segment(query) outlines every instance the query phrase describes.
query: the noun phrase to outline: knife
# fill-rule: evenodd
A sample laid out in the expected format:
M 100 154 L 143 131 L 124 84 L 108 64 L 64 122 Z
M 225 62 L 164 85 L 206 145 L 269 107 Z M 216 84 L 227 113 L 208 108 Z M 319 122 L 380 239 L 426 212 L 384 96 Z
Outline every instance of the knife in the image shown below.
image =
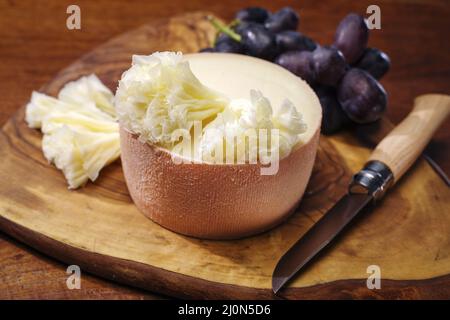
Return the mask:
M 355 133 L 358 138 L 366 145 L 371 148 L 374 148 L 395 126 L 387 118 L 383 117 L 381 119 L 374 123 L 357 125 L 355 129 Z M 436 173 L 445 183 L 450 188 L 450 179 L 445 171 L 441 167 L 428 153 L 425 147 L 425 151 L 421 155 L 429 164 Z
M 275 268 L 272 278 L 272 289 L 275 294 L 339 234 L 350 221 L 367 205 L 382 198 L 388 189 L 397 182 L 411 166 L 419 156 L 432 137 L 434 133 L 450 113 L 450 95 L 428 94 L 417 97 L 414 101 L 413 111 L 378 144 L 361 170 L 353 176 L 348 189 L 348 193 L 344 196 L 300 239 L 283 255 Z

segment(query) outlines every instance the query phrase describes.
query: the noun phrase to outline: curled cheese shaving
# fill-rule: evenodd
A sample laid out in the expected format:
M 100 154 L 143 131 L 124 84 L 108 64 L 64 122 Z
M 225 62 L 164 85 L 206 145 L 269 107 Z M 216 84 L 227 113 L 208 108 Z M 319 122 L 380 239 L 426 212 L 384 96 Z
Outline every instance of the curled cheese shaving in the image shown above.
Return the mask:
M 147 56 L 133 56 L 132 67 L 122 75 L 116 94 L 116 108 L 121 123 L 132 132 L 139 134 L 141 140 L 150 142 L 170 149 L 177 141 L 173 133 L 177 130 L 182 130 L 187 133 L 191 130 L 194 121 L 202 121 L 216 115 L 224 109 L 228 102 L 227 98 L 202 84 L 193 74 L 187 62 L 182 61 L 182 53 L 160 52 Z

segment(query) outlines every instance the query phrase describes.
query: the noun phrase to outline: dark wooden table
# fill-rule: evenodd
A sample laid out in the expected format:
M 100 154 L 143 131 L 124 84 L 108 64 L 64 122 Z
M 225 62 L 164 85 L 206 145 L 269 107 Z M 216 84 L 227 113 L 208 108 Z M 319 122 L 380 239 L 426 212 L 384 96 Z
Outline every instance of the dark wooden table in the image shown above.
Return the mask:
M 0 126 L 19 108 L 29 100 L 31 91 L 39 88 L 54 76 L 56 72 L 96 46 L 116 35 L 156 19 L 194 10 L 209 10 L 226 19 L 231 19 L 244 1 L 173 0 L 169 1 L 118 1 L 108 0 L 86 1 L 64 1 L 0 0 Z M 389 94 L 389 109 L 387 115 L 396 124 L 409 112 L 414 95 L 431 92 L 450 93 L 450 45 L 447 34 L 450 29 L 450 3 L 446 0 L 384 0 L 375 1 L 381 8 L 382 29 L 371 33 L 370 45 L 381 48 L 391 56 L 393 68 L 382 82 Z M 66 286 L 66 266 L 35 251 L 0 233 L 0 299 L 157 299 L 161 296 L 126 287 L 102 280 L 93 276 L 83 274 L 81 290 L 68 290 Z M 353 11 L 364 14 L 368 5 L 374 1 L 290 1 L 272 0 L 266 1 L 266 8 L 274 10 L 288 4 L 298 10 L 301 16 L 301 30 L 323 44 L 330 43 L 339 20 L 349 12 Z M 450 173 L 450 122 L 446 121 L 431 143 L 430 154 Z M 82 30 L 69 31 L 66 27 L 66 7 L 74 2 L 81 7 Z M 260 4 L 264 1 L 245 1 L 246 5 Z

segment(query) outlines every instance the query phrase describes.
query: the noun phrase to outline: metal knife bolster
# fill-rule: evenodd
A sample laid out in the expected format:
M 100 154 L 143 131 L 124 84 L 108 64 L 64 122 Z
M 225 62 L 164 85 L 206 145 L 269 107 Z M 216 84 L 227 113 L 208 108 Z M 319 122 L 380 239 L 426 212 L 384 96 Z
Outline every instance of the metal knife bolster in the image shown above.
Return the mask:
M 385 193 L 388 188 L 392 185 L 394 181 L 394 177 L 392 171 L 387 165 L 380 161 L 376 160 L 373 160 L 366 163 L 362 170 L 355 174 L 352 179 L 349 186 L 349 193 L 353 194 L 357 193 L 359 194 L 363 193 L 371 195 L 375 201 L 381 199 Z

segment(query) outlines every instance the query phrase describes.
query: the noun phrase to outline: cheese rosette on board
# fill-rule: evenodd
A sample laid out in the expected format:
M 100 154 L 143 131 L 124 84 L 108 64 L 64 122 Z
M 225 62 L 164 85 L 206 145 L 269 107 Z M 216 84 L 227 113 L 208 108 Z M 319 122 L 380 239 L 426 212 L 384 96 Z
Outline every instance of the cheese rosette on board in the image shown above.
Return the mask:
M 95 181 L 98 177 L 100 170 L 105 166 L 117 159 L 120 155 L 119 129 L 113 102 L 114 97 L 111 91 L 93 74 L 68 83 L 61 90 L 56 98 L 37 92 L 33 92 L 30 102 L 26 106 L 25 120 L 31 128 L 41 129 L 43 134 L 42 147 L 44 155 L 48 161 L 54 163 L 57 168 L 63 171 L 70 189 L 74 189 L 84 185 L 88 180 Z

